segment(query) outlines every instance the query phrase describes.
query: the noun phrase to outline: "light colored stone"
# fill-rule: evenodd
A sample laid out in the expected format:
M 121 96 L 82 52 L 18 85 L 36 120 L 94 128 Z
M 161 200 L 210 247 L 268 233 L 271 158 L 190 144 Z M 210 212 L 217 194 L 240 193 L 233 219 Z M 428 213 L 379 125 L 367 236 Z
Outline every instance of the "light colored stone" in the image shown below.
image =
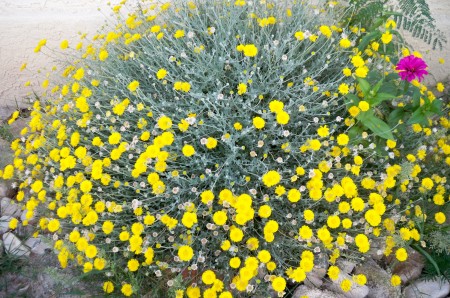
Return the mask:
M 303 296 L 307 296 L 309 298 L 344 298 L 345 296 L 331 292 L 326 290 L 322 290 L 314 288 L 310 288 L 304 285 L 300 285 L 300 286 L 296 288 L 292 296 L 292 298 L 299 298 Z
M 15 236 L 12 232 L 10 232 L 3 234 L 3 237 L 2 237 L 4 245 L 5 251 L 6 253 L 15 255 L 16 257 L 29 256 L 30 254 L 30 249 L 23 245 L 20 239 Z
M 347 298 L 362 298 L 367 297 L 367 296 L 369 292 L 369 288 L 365 285 L 360 285 L 354 282 L 351 276 L 345 272 L 341 271 L 337 279 L 332 281 L 333 282 L 327 282 L 325 285 L 326 288 L 331 291 L 339 294 Z M 351 291 L 345 292 L 343 291 L 341 287 L 341 283 L 346 279 L 352 281 L 352 286 L 350 290 Z
M 32 253 L 34 253 L 40 255 L 41 255 L 45 254 L 46 250 L 50 249 L 51 251 L 51 247 L 43 242 L 40 238 L 30 238 L 26 240 L 24 244 L 30 248 Z
M 2 234 L 9 230 L 9 223 L 12 218 L 13 217 L 9 215 L 5 215 L 0 217 L 0 234 Z
M 402 280 L 402 284 L 405 284 L 416 279 L 420 276 L 423 269 L 425 265 L 425 260 L 423 256 L 415 250 L 411 248 L 408 248 L 408 259 L 403 262 L 398 262 L 393 255 L 389 260 L 394 264 L 393 273 L 399 275 Z
M 340 259 L 338 262 L 337 266 L 341 269 L 340 270 L 348 274 L 351 274 L 356 265 L 356 263 L 351 261 Z
M 448 280 L 440 279 L 434 279 L 436 280 L 420 281 L 416 281 L 411 284 L 404 289 L 405 298 L 442 298 L 446 297 L 450 292 L 450 284 Z
M 5 197 L 8 193 L 8 188 L 6 184 L 7 183 L 2 183 L 0 180 L 0 197 Z
M 367 284 L 369 291 L 367 298 L 378 298 L 382 297 L 397 298 L 401 297 L 401 292 L 400 287 L 393 287 L 391 284 L 391 275 L 383 269 L 372 259 L 368 258 L 365 262 L 355 267 L 354 274 L 364 274 L 367 279 Z
M 307 276 L 304 282 L 305 285 L 311 288 L 319 288 L 321 287 L 323 283 L 323 279 L 324 275 L 322 275 L 322 271 L 326 271 L 327 270 L 323 269 L 318 268 L 320 269 L 315 269 L 307 274 Z
M 0 205 L 1 209 L 0 214 L 3 216 L 7 215 L 15 217 L 21 213 L 21 208 L 17 203 L 6 197 L 5 197 L 1 199 Z

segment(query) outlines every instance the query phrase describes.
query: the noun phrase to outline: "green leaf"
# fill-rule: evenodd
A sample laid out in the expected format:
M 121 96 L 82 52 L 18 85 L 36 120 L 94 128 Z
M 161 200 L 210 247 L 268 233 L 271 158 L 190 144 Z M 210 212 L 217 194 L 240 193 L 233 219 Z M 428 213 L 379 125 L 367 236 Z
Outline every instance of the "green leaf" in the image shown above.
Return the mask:
M 369 101 L 369 102 L 371 106 L 376 106 L 380 104 L 382 102 L 386 100 L 392 99 L 396 97 L 395 95 L 386 93 L 379 93 L 374 97 Z
M 438 99 L 435 99 L 430 105 L 429 111 L 430 111 L 436 114 L 441 115 L 442 113 L 442 101 Z
M 367 46 L 372 40 L 377 39 L 381 36 L 381 32 L 378 30 L 375 31 L 368 34 L 363 38 L 358 46 L 359 51 L 361 51 L 365 50 Z
M 413 248 L 424 256 L 434 267 L 438 275 L 442 275 L 441 274 L 439 267 L 436 263 L 435 261 L 426 251 L 416 244 L 411 244 L 412 249 Z
M 373 31 L 374 30 L 380 26 L 382 25 L 385 20 L 385 18 L 378 17 L 380 18 L 377 18 L 374 22 L 372 26 L 369 30 L 369 31 Z
M 354 94 L 349 94 L 345 95 L 346 99 L 345 97 L 345 103 L 349 105 L 357 105 L 357 103 L 358 103 L 360 99 Z
M 398 12 L 392 11 L 387 11 L 383 12 L 383 15 L 388 16 L 403 16 L 403 14 Z
M 377 83 L 372 89 L 372 90 L 375 94 L 378 93 L 378 92 L 384 81 L 384 78 L 380 79 Z
M 387 120 L 390 126 L 392 127 L 398 124 L 399 121 L 402 120 L 405 114 L 404 110 L 399 108 L 397 108 L 390 113 Z
M 426 125 L 428 124 L 428 120 L 421 107 L 419 107 L 411 116 L 407 123 L 408 124 L 415 124 L 417 123 L 422 125 Z
M 368 96 L 370 91 L 371 87 L 368 81 L 362 78 L 357 78 L 359 84 L 362 91 L 364 95 L 364 96 Z
M 383 121 L 375 116 L 376 115 L 373 115 L 369 116 L 363 117 L 362 124 L 364 125 L 374 133 L 382 138 L 387 139 L 394 139 L 394 137 L 392 133 L 391 128 L 388 124 Z M 364 113 L 367 114 L 369 113 Z
M 399 77 L 400 76 L 396 73 L 392 73 L 388 74 L 385 78 L 387 82 L 388 81 L 397 80 Z

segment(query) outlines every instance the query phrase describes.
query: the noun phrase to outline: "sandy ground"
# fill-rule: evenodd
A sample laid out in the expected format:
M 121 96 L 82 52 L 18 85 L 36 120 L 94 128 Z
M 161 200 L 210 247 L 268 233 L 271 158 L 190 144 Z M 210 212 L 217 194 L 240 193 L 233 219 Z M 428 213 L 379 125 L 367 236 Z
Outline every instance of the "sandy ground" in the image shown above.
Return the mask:
M 39 40 L 46 38 L 48 47 L 57 50 L 62 39 L 68 39 L 73 47 L 78 40 L 80 33 L 86 32 L 91 38 L 110 13 L 106 0 L 0 0 L 0 119 L 5 119 L 16 109 L 17 105 L 22 106 L 26 105 L 27 97 L 33 89 L 24 87 L 24 82 L 32 81 L 32 88 L 38 89 L 44 76 L 54 64 L 51 58 L 45 55 L 37 55 L 33 51 Z M 435 77 L 428 79 L 430 83 L 446 79 L 450 73 L 450 0 L 429 0 L 430 6 L 440 28 L 445 32 L 449 41 L 444 52 L 434 51 L 429 52 L 425 56 Z M 424 52 L 430 47 L 420 42 L 414 42 L 416 48 Z M 447 60 L 446 65 L 440 65 L 437 61 L 441 56 Z M 27 69 L 21 72 L 19 69 L 24 62 L 28 63 Z M 43 52 L 51 53 L 48 49 Z M 113 0 L 113 4 L 119 1 Z M 36 70 L 40 70 L 40 75 Z

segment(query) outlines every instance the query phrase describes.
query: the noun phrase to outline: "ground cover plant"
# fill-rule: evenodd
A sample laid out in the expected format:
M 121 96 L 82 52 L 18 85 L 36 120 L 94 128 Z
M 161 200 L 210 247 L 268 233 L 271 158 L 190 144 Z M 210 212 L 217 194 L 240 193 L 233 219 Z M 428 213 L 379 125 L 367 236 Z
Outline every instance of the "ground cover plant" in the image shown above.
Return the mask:
M 362 274 L 342 278 L 339 260 L 361 260 L 372 253 L 394 256 L 397 263 L 408 260 L 408 247 L 413 246 L 437 265 L 425 250 L 430 232 L 448 235 L 447 223 L 450 153 L 448 105 L 420 82 L 428 73 L 422 56 L 403 45 L 394 22 L 387 13 L 373 30 L 348 23 L 346 8 L 333 1 L 313 7 L 303 2 L 250 2 L 239 1 L 198 1 L 151 4 L 144 1 L 123 19 L 124 3 L 113 7 L 117 15 L 117 24 L 110 23 L 93 40 L 71 45 L 63 40 L 60 51 L 73 50 L 74 60 L 63 69 L 42 82 L 43 94 L 34 102 L 29 125 L 11 145 L 16 158 L 0 172 L 3 179 L 14 180 L 18 189 L 17 200 L 28 210 L 26 220 L 13 219 L 10 223 L 10 229 L 36 222 L 37 233 L 52 233 L 61 267 L 78 264 L 84 272 L 103 276 L 103 290 L 106 294 L 132 296 L 167 291 L 172 297 L 254 297 L 277 293 L 281 297 L 288 294 L 320 263 L 328 263 L 327 278 L 338 281 L 344 293 L 366 283 L 366 276 Z M 392 275 L 392 287 L 401 285 L 400 276 Z M 43 39 L 34 51 L 48 51 Z M 373 243 L 381 241 L 383 248 L 373 251 Z M 444 85 L 438 84 L 436 89 L 441 92 Z

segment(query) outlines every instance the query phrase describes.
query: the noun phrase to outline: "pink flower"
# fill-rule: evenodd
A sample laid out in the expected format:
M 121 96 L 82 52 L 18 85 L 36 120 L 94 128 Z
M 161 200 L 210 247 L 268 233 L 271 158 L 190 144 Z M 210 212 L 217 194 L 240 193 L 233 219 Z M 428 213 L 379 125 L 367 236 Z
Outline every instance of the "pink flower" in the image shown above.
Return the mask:
M 415 55 L 411 55 L 401 59 L 397 65 L 396 69 L 399 73 L 401 80 L 407 80 L 410 82 L 416 78 L 420 81 L 419 82 L 423 80 L 423 76 L 428 74 L 426 69 L 427 65 L 423 59 L 413 56 Z

